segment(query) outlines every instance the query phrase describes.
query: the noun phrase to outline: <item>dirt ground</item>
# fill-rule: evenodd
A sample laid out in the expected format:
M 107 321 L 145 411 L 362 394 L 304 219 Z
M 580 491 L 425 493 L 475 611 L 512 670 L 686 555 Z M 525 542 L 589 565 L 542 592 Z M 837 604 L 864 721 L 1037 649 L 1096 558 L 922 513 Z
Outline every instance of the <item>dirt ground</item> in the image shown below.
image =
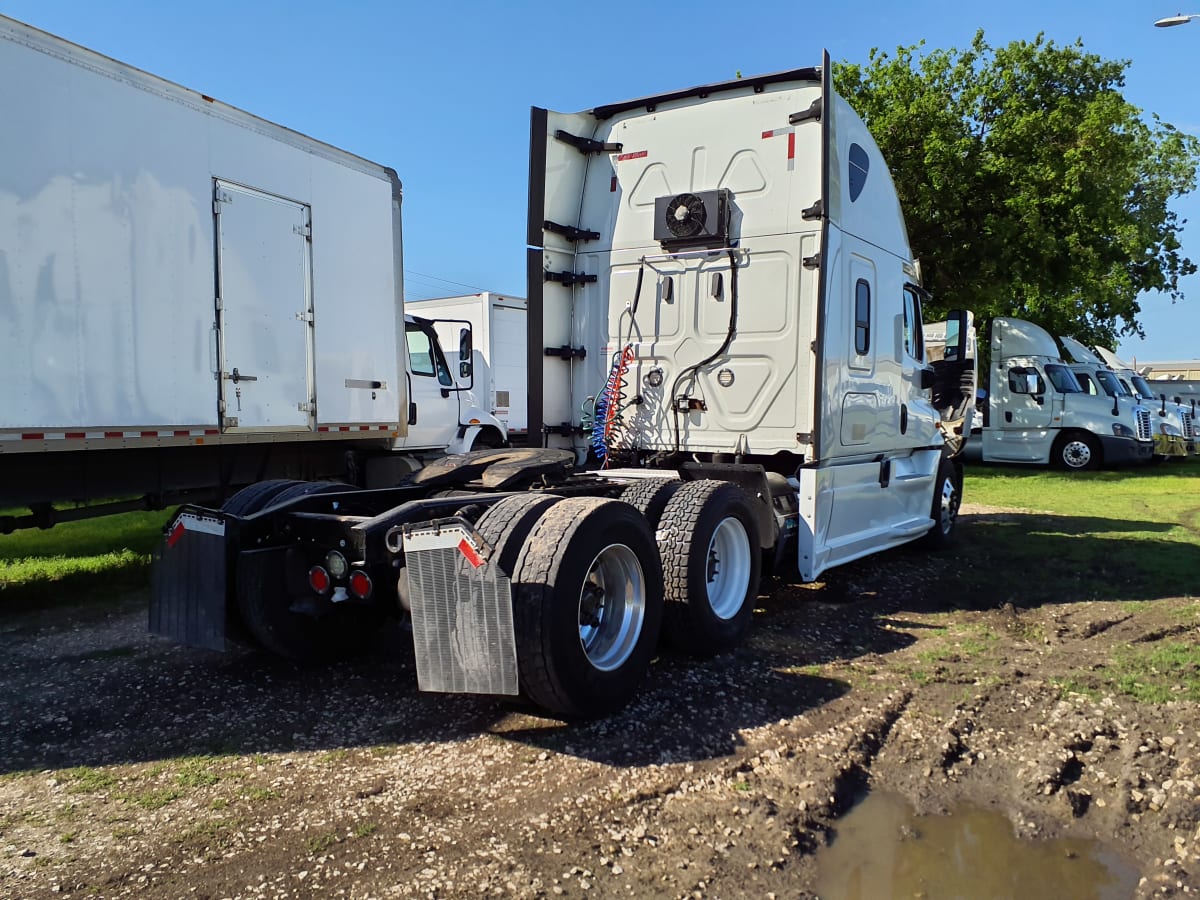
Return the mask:
M 964 801 L 1001 811 L 1020 837 L 1089 836 L 1121 850 L 1142 873 L 1136 896 L 1188 895 L 1200 891 L 1200 705 L 1188 698 L 1153 705 L 1106 686 L 1103 675 L 1121 652 L 1200 638 L 1200 603 L 1189 597 L 1137 602 L 1022 603 L 1022 572 L 983 596 L 953 596 L 954 555 L 896 551 L 840 568 L 812 587 L 766 581 L 752 635 L 738 652 L 705 661 L 661 656 L 636 702 L 619 716 L 579 726 L 547 720 L 489 698 L 426 695 L 417 692 L 411 652 L 400 627 L 384 635 L 367 659 L 307 670 L 247 652 L 216 654 L 182 648 L 145 634 L 146 595 L 0 616 L 0 896 L 197 897 L 799 897 L 815 895 L 815 851 L 835 836 L 839 817 L 866 788 L 898 792 L 923 812 L 942 812 Z M 966 507 L 963 524 L 1002 512 Z

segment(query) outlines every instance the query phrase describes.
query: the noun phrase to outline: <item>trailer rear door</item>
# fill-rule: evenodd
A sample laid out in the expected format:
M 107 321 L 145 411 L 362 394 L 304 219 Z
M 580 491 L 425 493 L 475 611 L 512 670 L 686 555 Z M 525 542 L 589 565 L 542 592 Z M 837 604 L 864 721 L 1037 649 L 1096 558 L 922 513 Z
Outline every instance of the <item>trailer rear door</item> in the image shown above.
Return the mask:
M 217 240 L 217 314 L 220 373 L 218 389 L 223 431 L 306 431 L 315 428 L 315 409 L 312 341 L 313 319 L 310 242 L 310 209 L 303 204 L 217 179 L 214 196 Z

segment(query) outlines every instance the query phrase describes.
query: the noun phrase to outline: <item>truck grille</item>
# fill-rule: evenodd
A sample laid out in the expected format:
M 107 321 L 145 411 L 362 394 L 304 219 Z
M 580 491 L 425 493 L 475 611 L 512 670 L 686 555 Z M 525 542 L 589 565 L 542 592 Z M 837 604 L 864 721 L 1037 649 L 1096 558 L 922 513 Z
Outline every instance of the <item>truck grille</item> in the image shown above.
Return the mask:
M 1191 413 L 1186 411 L 1181 411 L 1182 431 L 1183 437 L 1187 440 L 1192 440 L 1195 436 L 1195 431 L 1193 419 Z
M 1152 435 L 1151 413 L 1146 408 L 1139 408 L 1136 413 L 1137 433 L 1138 440 L 1152 440 Z
M 469 523 L 461 520 L 449 525 L 444 519 L 435 526 L 407 526 L 404 531 L 404 548 L 409 587 L 414 647 L 419 689 L 426 691 L 510 695 L 519 693 L 510 581 L 495 562 L 488 560 Z

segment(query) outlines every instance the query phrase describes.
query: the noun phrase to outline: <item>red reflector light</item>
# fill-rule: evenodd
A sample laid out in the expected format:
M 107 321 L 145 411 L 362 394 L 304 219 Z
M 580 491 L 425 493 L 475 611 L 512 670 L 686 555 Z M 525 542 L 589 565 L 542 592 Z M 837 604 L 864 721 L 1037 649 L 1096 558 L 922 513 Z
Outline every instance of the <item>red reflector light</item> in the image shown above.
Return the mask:
M 369 576 L 364 572 L 360 570 L 356 570 L 350 576 L 348 584 L 351 592 L 357 597 L 361 599 L 366 599 L 371 594 L 372 588 L 372 582 Z
M 308 577 L 310 586 L 317 594 L 324 594 L 329 591 L 331 584 L 331 580 L 328 572 L 321 566 L 314 566 L 309 570 Z

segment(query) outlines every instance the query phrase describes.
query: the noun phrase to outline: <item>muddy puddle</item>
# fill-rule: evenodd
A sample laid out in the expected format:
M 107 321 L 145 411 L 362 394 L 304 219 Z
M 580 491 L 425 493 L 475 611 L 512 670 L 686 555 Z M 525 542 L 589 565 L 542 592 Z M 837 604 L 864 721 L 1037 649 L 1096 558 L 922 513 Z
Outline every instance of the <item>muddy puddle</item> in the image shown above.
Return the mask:
M 918 816 L 904 798 L 883 792 L 871 792 L 838 821 L 836 838 L 817 854 L 818 872 L 817 893 L 822 900 L 883 900 L 887 898 L 923 898 L 929 900 L 1008 898 L 1059 900 L 1124 900 L 1133 896 L 1139 877 L 1138 869 L 1111 849 L 1095 841 L 1072 839 L 1034 841 L 1015 838 L 1010 820 L 998 813 L 974 807 L 960 807 L 948 815 Z

